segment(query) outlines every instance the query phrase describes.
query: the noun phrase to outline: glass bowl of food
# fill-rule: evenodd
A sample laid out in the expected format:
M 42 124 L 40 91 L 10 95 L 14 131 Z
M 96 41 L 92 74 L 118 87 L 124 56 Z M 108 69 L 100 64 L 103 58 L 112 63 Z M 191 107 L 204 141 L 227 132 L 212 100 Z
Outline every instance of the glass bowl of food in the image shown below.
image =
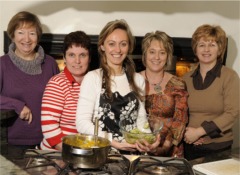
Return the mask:
M 119 123 L 120 129 L 123 136 L 127 143 L 133 144 L 137 142 L 135 141 L 143 142 L 141 141 L 145 140 L 150 144 L 154 143 L 156 141 L 156 137 L 160 132 L 163 126 L 163 122 L 159 119 L 157 119 L 149 117 L 145 117 L 145 119 L 141 117 L 138 117 L 137 121 L 135 123 L 131 123 L 127 120 L 121 120 Z

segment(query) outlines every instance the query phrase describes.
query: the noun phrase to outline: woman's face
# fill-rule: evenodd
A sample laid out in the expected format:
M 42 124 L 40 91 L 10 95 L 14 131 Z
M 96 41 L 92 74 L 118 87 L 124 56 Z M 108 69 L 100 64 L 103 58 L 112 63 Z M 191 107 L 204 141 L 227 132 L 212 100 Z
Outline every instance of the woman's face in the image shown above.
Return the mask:
M 103 44 L 102 46 L 101 44 L 101 49 L 105 52 L 107 60 L 107 64 L 111 67 L 120 66 L 118 65 L 122 66 L 122 64 L 128 53 L 129 49 L 129 40 L 126 31 L 121 29 L 116 29 L 109 35 L 108 35 Z
M 162 70 L 163 70 L 164 66 L 166 65 L 167 59 L 168 56 L 166 51 L 162 43 L 156 40 L 152 40 L 148 49 L 147 49 L 145 57 L 146 61 L 146 65 L 147 69 L 152 70 L 150 71 L 158 72 Z
M 15 30 L 14 35 L 13 41 L 16 45 L 16 51 L 17 55 L 23 58 L 29 57 L 30 56 L 34 54 L 35 54 L 35 52 L 34 50 L 38 42 L 38 38 L 37 34 L 36 27 L 24 24 L 23 25 Z
M 217 60 L 217 58 L 219 54 L 219 48 L 217 42 L 213 40 L 207 40 L 203 38 L 201 38 L 198 43 L 196 49 L 196 54 L 198 58 L 200 63 L 209 64 L 213 63 L 214 65 Z
M 72 47 L 69 47 L 66 52 L 65 57 L 66 67 L 67 67 L 69 71 L 75 79 L 76 80 L 81 77 L 84 76 L 88 69 L 89 63 L 90 63 L 89 52 L 88 50 L 80 46 L 72 45 Z

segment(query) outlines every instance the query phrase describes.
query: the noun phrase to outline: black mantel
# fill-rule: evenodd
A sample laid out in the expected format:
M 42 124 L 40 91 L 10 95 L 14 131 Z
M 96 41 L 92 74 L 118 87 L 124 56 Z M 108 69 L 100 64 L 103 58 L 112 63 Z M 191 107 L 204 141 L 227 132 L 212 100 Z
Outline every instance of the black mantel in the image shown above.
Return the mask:
M 58 34 L 44 33 L 41 38 L 40 43 L 40 44 L 44 49 L 46 54 L 48 54 L 54 57 L 55 58 L 62 58 L 62 51 L 63 41 L 66 34 Z M 191 43 L 191 38 L 181 37 L 172 37 L 174 44 L 174 51 L 173 55 L 176 56 L 178 62 L 183 60 L 189 62 L 196 62 L 197 60 L 192 50 Z M 142 52 L 141 49 L 141 42 L 143 38 L 143 36 L 136 36 L 135 39 L 136 39 L 136 43 L 135 48 L 133 52 L 133 57 L 136 64 L 136 67 L 137 71 L 144 69 L 141 59 Z M 90 67 L 90 69 L 94 69 L 98 67 L 99 66 L 99 62 L 97 50 L 98 35 L 89 35 L 91 39 L 92 45 L 92 59 Z M 8 36 L 6 31 L 4 31 L 4 53 L 8 53 L 8 46 L 10 45 L 11 41 L 9 37 Z M 227 50 L 226 50 L 223 62 L 224 66 L 226 62 Z M 93 60 L 98 60 L 96 61 Z

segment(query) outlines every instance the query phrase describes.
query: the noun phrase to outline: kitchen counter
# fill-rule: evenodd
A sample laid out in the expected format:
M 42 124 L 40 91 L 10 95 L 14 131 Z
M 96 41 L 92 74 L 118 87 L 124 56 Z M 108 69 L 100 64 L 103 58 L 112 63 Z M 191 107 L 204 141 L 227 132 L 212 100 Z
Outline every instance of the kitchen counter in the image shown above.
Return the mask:
M 215 175 L 239 175 L 240 173 L 240 166 L 239 148 L 236 148 L 234 149 L 220 153 L 213 154 L 205 157 L 200 158 L 190 161 L 190 165 L 191 163 L 196 174 L 197 175 L 204 175 L 208 174 Z
M 240 161 L 236 159 L 232 158 L 228 159 L 220 160 L 217 161 L 200 164 L 194 165 L 193 168 L 196 174 L 197 175 L 239 175 L 240 173 Z
M 204 157 L 203 157 L 189 161 L 192 166 L 197 164 L 211 162 L 221 160 L 232 158 L 236 158 L 240 160 L 239 153 L 240 149 L 238 148 L 234 148 L 234 149 L 226 151 L 219 153 L 214 154 Z
M 6 159 L 6 158 L 1 155 L 0 156 L 0 174 L 5 175 L 30 175 L 30 174 L 23 170 L 19 167 L 14 164 L 10 161 Z

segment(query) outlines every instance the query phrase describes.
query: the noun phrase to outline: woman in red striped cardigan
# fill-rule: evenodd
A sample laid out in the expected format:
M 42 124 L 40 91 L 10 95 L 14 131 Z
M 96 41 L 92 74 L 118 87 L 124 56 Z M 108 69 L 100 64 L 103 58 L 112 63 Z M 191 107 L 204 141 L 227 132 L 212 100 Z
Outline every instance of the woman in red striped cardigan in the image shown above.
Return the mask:
M 44 137 L 41 143 L 40 148 L 46 150 L 53 149 L 61 151 L 62 149 L 62 137 L 69 135 L 78 133 L 76 129 L 75 122 L 76 110 L 78 98 L 79 93 L 82 80 L 88 69 L 90 61 L 90 50 L 91 44 L 90 39 L 83 31 L 77 31 L 67 34 L 64 40 L 63 52 L 65 65 L 66 65 L 63 71 L 57 75 L 51 78 L 47 85 L 42 99 L 41 118 L 42 130 Z

